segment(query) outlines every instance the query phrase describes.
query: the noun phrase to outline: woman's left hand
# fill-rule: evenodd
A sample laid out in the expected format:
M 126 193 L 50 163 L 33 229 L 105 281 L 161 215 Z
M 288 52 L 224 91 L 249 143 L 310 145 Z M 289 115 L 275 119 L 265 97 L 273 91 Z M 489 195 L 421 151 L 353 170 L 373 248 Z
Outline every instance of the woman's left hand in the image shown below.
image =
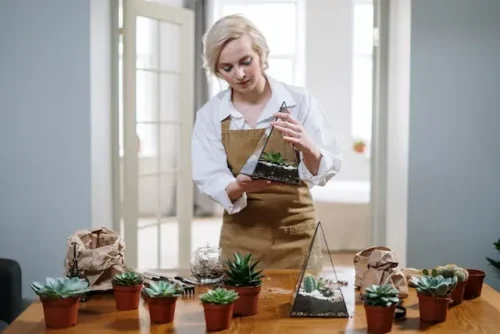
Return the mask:
M 283 139 L 293 144 L 296 150 L 307 153 L 316 151 L 316 148 L 312 141 L 309 138 L 302 124 L 293 117 L 290 113 L 284 112 L 278 112 L 275 116 L 279 119 L 270 123 L 282 133 Z

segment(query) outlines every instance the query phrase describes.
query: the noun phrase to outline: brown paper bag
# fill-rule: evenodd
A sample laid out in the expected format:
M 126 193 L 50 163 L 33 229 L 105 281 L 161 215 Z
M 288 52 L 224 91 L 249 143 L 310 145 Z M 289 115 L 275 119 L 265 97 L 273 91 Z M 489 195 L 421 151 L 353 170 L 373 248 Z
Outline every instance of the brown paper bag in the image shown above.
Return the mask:
M 408 297 L 408 283 L 405 275 L 399 267 L 399 262 L 394 251 L 386 247 L 370 247 L 356 254 L 354 258 L 355 274 L 355 286 L 359 288 L 361 293 L 364 293 L 366 287 L 374 284 L 378 285 L 385 284 L 390 284 L 396 288 L 399 292 L 399 297 L 404 298 Z
M 83 271 L 90 284 L 92 291 L 104 291 L 112 289 L 111 279 L 118 273 L 126 271 L 124 259 L 125 242 L 116 232 L 104 227 L 92 230 L 81 230 L 77 231 L 67 239 L 67 251 L 64 263 L 66 272 L 69 270 L 74 253 L 74 248 L 73 243 L 76 243 L 76 252 L 78 261 L 78 265 Z

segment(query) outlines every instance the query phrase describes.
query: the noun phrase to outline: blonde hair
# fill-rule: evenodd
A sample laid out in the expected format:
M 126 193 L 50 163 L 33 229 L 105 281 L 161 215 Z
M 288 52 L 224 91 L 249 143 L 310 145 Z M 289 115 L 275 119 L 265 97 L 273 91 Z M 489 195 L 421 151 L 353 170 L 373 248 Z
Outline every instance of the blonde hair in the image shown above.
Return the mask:
M 217 65 L 221 51 L 230 41 L 237 39 L 247 34 L 252 41 L 253 50 L 260 56 L 262 70 L 268 69 L 268 57 L 270 51 L 265 36 L 251 21 L 240 14 L 233 14 L 224 17 L 218 20 L 203 36 L 203 65 L 208 77 L 212 74 L 218 77 Z

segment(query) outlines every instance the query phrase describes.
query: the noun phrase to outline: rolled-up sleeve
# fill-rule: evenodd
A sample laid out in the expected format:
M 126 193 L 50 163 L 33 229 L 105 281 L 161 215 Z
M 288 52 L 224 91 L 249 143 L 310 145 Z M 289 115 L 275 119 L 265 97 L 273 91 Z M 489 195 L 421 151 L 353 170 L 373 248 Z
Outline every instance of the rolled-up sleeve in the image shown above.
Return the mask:
M 203 108 L 209 108 L 209 105 L 205 105 L 198 113 L 193 129 L 192 140 L 192 174 L 193 180 L 200 191 L 205 194 L 218 203 L 230 214 L 237 213 L 247 206 L 247 197 L 245 193 L 233 203 L 227 194 L 226 187 L 236 179 L 227 166 L 227 157 L 221 140 L 220 127 L 220 122 L 214 122 L 211 118 L 210 110 L 204 110 Z
M 307 93 L 299 115 L 299 121 L 301 121 L 307 134 L 318 148 L 322 156 L 318 170 L 315 176 L 310 172 L 302 161 L 299 163 L 299 174 L 300 178 L 310 185 L 316 185 L 323 186 L 334 176 L 340 172 L 342 161 L 342 152 L 334 133 L 332 124 L 329 118 L 316 98 L 309 93 Z

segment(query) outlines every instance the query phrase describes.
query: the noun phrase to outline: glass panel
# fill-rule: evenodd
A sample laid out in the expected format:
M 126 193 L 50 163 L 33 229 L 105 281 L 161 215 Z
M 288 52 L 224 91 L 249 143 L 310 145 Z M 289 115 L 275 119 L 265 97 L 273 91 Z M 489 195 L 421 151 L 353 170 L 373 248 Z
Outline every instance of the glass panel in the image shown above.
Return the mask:
M 136 118 L 138 122 L 154 122 L 158 120 L 158 104 L 159 100 L 158 93 L 159 75 L 154 72 L 148 72 L 138 69 L 136 77 Z
M 139 175 L 142 175 L 155 173 L 159 173 L 159 163 L 158 159 L 159 153 L 158 141 L 159 131 L 159 124 L 137 124 L 137 133 L 139 142 L 138 146 L 138 171 Z
M 291 59 L 283 58 L 277 59 L 269 58 L 269 67 L 267 71 L 268 74 L 273 77 L 277 80 L 282 81 L 289 84 L 293 84 L 294 71 L 293 62 Z
M 159 176 L 159 180 L 157 192 L 158 192 L 159 214 L 162 218 L 171 218 L 177 216 L 176 201 L 177 181 L 178 173 L 166 173 Z
M 177 268 L 178 264 L 179 242 L 179 229 L 177 221 L 168 221 L 161 224 L 161 234 L 160 257 L 160 265 L 161 269 L 172 269 Z
M 159 231 L 158 225 L 154 225 L 151 223 L 156 223 L 156 219 L 142 219 L 139 221 L 138 238 L 138 267 L 142 269 L 154 269 L 158 267 L 158 240 L 157 236 Z
M 137 17 L 136 24 L 137 24 L 136 39 L 136 58 L 137 56 L 136 64 L 137 68 L 150 69 L 158 69 L 158 53 L 159 49 L 158 44 L 158 37 L 159 25 L 157 20 L 143 17 Z
M 276 54 L 292 54 L 296 52 L 297 26 L 297 11 L 295 3 L 247 3 L 245 4 L 224 4 L 222 12 L 223 16 L 231 14 L 243 14 L 255 24 L 265 35 L 271 50 L 271 55 Z
M 160 121 L 176 121 L 180 119 L 180 98 L 179 75 L 175 74 L 163 73 L 165 74 L 161 74 L 160 81 Z
M 142 176 L 138 178 L 138 213 L 140 221 L 149 219 L 150 223 L 156 221 L 159 216 L 159 209 L 160 197 L 159 193 L 160 189 L 159 185 L 160 179 L 160 175 L 155 175 L 151 176 Z
M 159 36 L 161 54 L 160 65 L 161 70 L 174 71 L 180 71 L 180 26 L 171 23 L 161 22 L 160 25 Z
M 180 140 L 180 134 L 179 125 L 173 124 L 161 124 L 160 127 L 160 172 L 164 173 L 167 172 L 171 172 L 175 168 L 179 166 L 178 162 L 180 150 L 179 144 Z

